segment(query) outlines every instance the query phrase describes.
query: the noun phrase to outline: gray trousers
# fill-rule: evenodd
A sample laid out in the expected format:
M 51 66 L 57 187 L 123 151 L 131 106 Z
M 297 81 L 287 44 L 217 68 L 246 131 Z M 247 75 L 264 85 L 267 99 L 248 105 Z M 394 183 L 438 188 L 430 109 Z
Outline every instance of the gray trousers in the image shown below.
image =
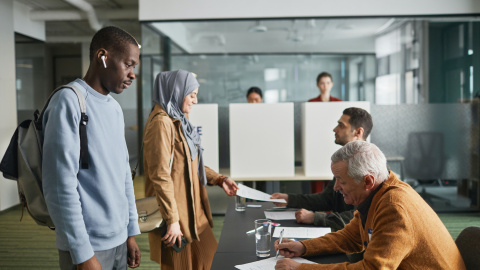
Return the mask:
M 127 246 L 126 242 L 121 245 L 111 249 L 102 251 L 95 251 L 94 254 L 97 259 L 100 263 L 103 270 L 123 270 L 127 269 Z M 72 259 L 69 251 L 58 250 L 59 252 L 59 264 L 61 270 L 76 270 L 77 266 L 72 263 Z

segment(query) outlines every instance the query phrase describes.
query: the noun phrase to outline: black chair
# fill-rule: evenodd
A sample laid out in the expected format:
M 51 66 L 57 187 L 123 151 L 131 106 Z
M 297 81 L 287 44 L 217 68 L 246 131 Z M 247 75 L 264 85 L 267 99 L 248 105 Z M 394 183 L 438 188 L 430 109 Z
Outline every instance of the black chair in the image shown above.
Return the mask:
M 444 141 L 443 134 L 438 132 L 413 132 L 408 135 L 407 151 L 405 157 L 405 170 L 409 176 L 417 180 L 417 184 L 412 188 L 422 187 L 420 194 L 425 200 L 427 203 L 432 204 L 436 201 L 443 201 L 449 206 L 451 202 L 447 199 L 434 194 L 428 193 L 426 191 L 426 186 L 442 186 L 441 178 L 443 173 L 445 164 L 444 145 Z
M 472 226 L 466 228 L 460 233 L 455 242 L 457 246 L 464 261 L 467 270 L 476 270 L 480 269 L 480 227 Z

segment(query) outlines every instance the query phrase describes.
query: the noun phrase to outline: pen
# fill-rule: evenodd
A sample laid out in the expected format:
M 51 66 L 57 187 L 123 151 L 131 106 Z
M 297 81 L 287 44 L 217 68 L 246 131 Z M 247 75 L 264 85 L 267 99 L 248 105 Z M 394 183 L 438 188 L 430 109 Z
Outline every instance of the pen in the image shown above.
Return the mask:
M 246 234 L 251 234 L 255 232 L 255 229 L 253 229 L 251 230 L 246 232 Z M 273 223 L 270 224 L 273 226 L 279 226 L 282 224 L 278 223 L 273 222 Z M 261 228 L 260 226 L 259 228 Z
M 282 243 L 284 230 L 283 228 L 282 231 L 280 233 L 279 244 L 280 244 Z M 276 260 L 279 254 L 279 250 L 281 249 L 278 249 L 276 255 L 275 259 L 276 257 Z

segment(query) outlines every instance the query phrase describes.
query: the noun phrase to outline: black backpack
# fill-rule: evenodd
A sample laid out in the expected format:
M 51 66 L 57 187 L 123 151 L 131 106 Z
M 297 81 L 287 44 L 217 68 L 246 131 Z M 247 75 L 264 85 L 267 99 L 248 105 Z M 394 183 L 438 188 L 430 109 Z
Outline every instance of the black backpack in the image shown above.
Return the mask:
M 41 112 L 41 114 L 37 109 L 34 114 L 34 120 L 29 119 L 22 122 L 16 129 L 0 164 L 0 170 L 5 178 L 17 181 L 18 190 L 20 201 L 22 205 L 22 218 L 23 216 L 23 209 L 26 208 L 31 217 L 40 225 L 47 226 L 52 229 L 55 227 L 50 217 L 43 194 L 42 181 L 42 159 L 43 147 L 39 135 L 43 127 L 42 124 L 43 115 L 53 95 L 62 88 L 68 88 L 74 91 L 78 98 L 81 112 L 80 137 L 81 146 L 80 159 L 82 169 L 88 169 L 88 151 L 86 127 L 88 120 L 86 113 L 86 104 L 85 99 L 81 91 L 72 84 L 68 84 L 55 89 L 48 99 Z

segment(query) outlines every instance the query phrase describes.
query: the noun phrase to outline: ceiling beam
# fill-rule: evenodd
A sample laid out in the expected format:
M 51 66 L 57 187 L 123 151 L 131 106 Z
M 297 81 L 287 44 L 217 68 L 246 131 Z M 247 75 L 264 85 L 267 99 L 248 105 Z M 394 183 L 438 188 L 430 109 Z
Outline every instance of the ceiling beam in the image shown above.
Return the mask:
M 30 20 L 41 21 L 69 21 L 86 20 L 88 19 L 87 15 L 83 12 L 78 10 L 32 10 L 29 14 Z M 113 20 L 134 20 L 138 19 L 138 8 L 131 8 L 133 9 L 111 10 L 96 10 L 96 13 L 99 14 L 102 19 Z
M 96 14 L 93 6 L 89 3 L 83 0 L 63 0 L 66 2 L 72 5 L 85 12 L 87 16 L 90 27 L 95 31 L 97 31 L 101 29 L 102 25 L 99 21 Z

